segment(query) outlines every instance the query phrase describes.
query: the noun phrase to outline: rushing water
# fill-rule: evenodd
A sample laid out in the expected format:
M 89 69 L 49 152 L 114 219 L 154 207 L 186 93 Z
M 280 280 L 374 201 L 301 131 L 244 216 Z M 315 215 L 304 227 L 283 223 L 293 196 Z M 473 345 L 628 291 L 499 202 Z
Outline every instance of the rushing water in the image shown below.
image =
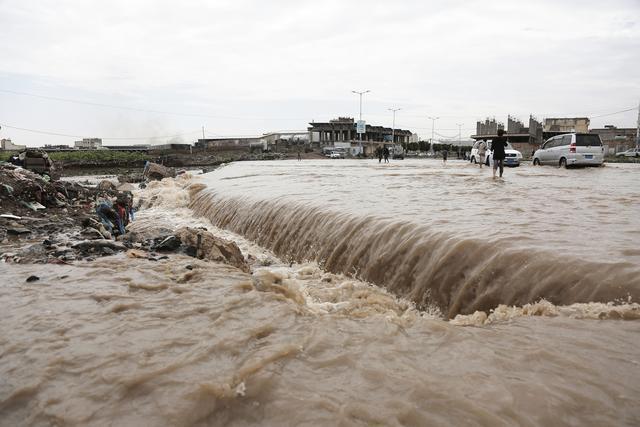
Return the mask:
M 399 162 L 385 167 L 369 161 L 237 163 L 195 180 L 186 177 L 154 183 L 138 194 L 144 207 L 131 229 L 141 235 L 168 231 L 180 225 L 204 226 L 223 237 L 235 240 L 253 265 L 251 275 L 226 266 L 177 255 L 157 262 L 121 255 L 65 266 L 0 264 L 3 276 L 0 301 L 0 425 L 233 425 L 408 425 L 640 425 L 640 304 L 612 300 L 636 295 L 638 234 L 619 230 L 638 215 L 633 170 L 622 167 L 568 171 L 546 168 L 507 169 L 505 181 L 494 183 L 486 174 L 454 161 L 444 168 L 437 162 Z M 541 227 L 546 212 L 554 218 L 589 219 L 603 231 L 588 229 L 573 236 L 578 224 L 553 221 Z M 545 282 L 538 290 L 550 298 L 540 301 L 536 292 L 524 293 L 522 282 L 534 285 Z M 493 299 L 464 296 L 474 282 L 476 294 L 493 289 Z M 575 197 L 562 188 L 580 178 Z M 24 282 L 31 273 L 41 277 L 38 282 Z M 475 305 L 494 309 L 472 313 Z M 516 307 L 500 304 L 523 300 Z
M 234 164 L 208 175 L 206 181 L 212 190 L 200 193 L 192 204 L 193 209 L 216 224 L 256 241 L 286 259 L 317 261 L 330 271 L 347 273 L 385 287 L 418 303 L 421 307 L 436 306 L 449 316 L 494 308 L 500 303 L 522 305 L 544 298 L 556 304 L 580 302 L 640 299 L 640 228 L 636 226 L 640 207 L 639 168 L 635 165 L 611 166 L 595 169 L 562 170 L 548 167 L 525 167 L 507 170 L 505 180 L 493 180 L 489 171 L 465 162 L 450 162 L 446 167 L 435 161 L 403 161 L 388 165 L 367 161 L 317 161 Z

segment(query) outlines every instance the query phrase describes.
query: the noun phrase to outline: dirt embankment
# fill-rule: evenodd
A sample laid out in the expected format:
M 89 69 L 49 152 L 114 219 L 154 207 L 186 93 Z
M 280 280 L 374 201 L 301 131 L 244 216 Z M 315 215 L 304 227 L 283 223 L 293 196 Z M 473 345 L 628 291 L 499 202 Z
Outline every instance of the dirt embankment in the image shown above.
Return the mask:
M 88 153 L 84 156 L 78 155 L 66 155 L 52 156 L 57 168 L 61 170 L 62 176 L 69 176 L 103 174 L 111 174 L 126 175 L 141 172 L 146 161 L 176 168 L 200 168 L 206 171 L 211 170 L 222 164 L 234 161 L 259 160 L 274 160 L 287 158 L 287 154 L 277 153 L 251 153 L 235 151 L 227 151 L 229 152 L 185 153 L 156 154 L 152 153 L 121 153 L 117 155 L 113 153 L 98 154 L 94 153 Z M 295 158 L 296 154 L 290 154 L 289 158 Z M 302 156 L 307 156 L 314 153 L 307 153 Z

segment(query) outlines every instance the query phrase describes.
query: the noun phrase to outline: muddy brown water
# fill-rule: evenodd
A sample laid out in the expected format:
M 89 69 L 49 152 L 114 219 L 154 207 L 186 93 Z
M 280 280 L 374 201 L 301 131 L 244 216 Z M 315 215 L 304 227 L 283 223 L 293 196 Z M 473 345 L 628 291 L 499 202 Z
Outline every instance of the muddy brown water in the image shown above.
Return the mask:
M 563 171 L 555 169 L 508 169 L 505 181 L 498 184 L 465 164 L 411 161 L 384 169 L 373 163 L 339 161 L 297 166 L 297 162 L 231 166 L 197 179 L 208 186 L 191 202 L 198 215 L 188 209 L 191 194 L 204 186 L 186 178 L 155 183 L 138 195 L 145 203 L 132 229 L 144 235 L 186 224 L 205 227 L 237 242 L 253 263 L 252 274 L 178 255 L 155 262 L 121 255 L 65 266 L 1 264 L 0 309 L 0 425 L 230 425 L 234 426 L 329 425 L 638 425 L 640 421 L 640 305 L 605 299 L 616 287 L 632 294 L 638 282 L 625 282 L 637 259 L 637 234 L 619 238 L 610 231 L 634 220 L 633 171 L 610 169 Z M 604 232 L 587 231 L 573 238 L 574 223 L 541 227 L 542 212 L 516 219 L 517 205 L 525 211 L 544 198 L 549 215 L 565 217 L 574 197 L 561 192 L 559 180 L 572 180 L 571 171 L 584 178 L 579 195 L 587 194 L 590 184 L 602 195 L 608 190 L 584 181 L 616 182 L 618 190 L 601 204 L 619 215 L 592 214 Z M 527 261 L 525 249 L 543 265 L 569 260 L 591 277 L 602 266 L 619 279 L 596 286 L 589 281 L 565 285 L 556 303 L 544 299 L 508 306 L 509 299 L 524 292 L 519 280 L 547 280 L 548 270 L 564 275 L 558 286 L 575 276 L 553 266 L 541 272 L 498 267 L 500 262 Z M 488 282 L 512 289 L 495 291 L 493 310 L 473 313 L 484 287 L 478 285 L 475 298 L 438 299 L 436 291 L 456 283 L 456 264 L 468 275 L 490 275 Z M 502 232 L 458 220 L 495 211 L 501 212 Z M 505 204 L 494 188 L 512 188 L 511 198 L 522 199 L 525 187 L 534 188 L 532 200 Z M 362 269 L 362 257 L 387 265 L 388 274 Z M 543 181 L 557 184 L 555 196 L 544 197 L 538 189 Z M 303 222 L 284 223 L 280 210 L 288 206 Z M 420 193 L 401 203 L 400 189 L 407 184 Z M 604 299 L 591 302 L 579 285 L 596 287 L 589 292 Z M 592 209 L 599 201 L 576 197 L 576 203 Z M 459 302 L 459 315 L 449 321 L 452 300 Z M 352 239 L 365 246 L 346 257 Z M 414 288 L 427 291 L 428 296 L 412 299 Z M 451 265 L 439 272 L 434 256 Z M 400 255 L 414 263 L 409 267 L 393 267 L 403 262 Z M 520 229 L 542 231 L 528 238 Z M 400 286 L 393 282 L 415 274 Z M 448 192 L 439 203 L 436 191 Z M 41 280 L 24 282 L 33 273 Z M 419 281 L 441 281 L 436 287 Z M 257 228 L 267 237 L 253 237 Z M 466 202 L 453 200 L 463 192 Z M 580 209 L 577 218 L 590 217 Z
M 597 301 L 602 302 L 640 298 L 640 229 L 637 224 L 640 207 L 639 167 L 635 165 L 609 165 L 599 168 L 565 170 L 551 167 L 523 167 L 506 170 L 504 180 L 492 180 L 490 171 L 461 161 L 451 161 L 446 167 L 437 161 L 400 161 L 385 165 L 372 161 L 345 161 L 327 162 L 279 162 L 230 165 L 206 176 L 205 181 L 211 189 L 200 193 L 191 205 L 197 214 L 203 215 L 217 225 L 252 239 L 285 259 L 318 261 L 329 271 L 346 273 L 380 285 L 425 307 L 435 305 L 450 317 L 490 309 L 501 303 L 521 305 L 544 298 L 556 304 Z

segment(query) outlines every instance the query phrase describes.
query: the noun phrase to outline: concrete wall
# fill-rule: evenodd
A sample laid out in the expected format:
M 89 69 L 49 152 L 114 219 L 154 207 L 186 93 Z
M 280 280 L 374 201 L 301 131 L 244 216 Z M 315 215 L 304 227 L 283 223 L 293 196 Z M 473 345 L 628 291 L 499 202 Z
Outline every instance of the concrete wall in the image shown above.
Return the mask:
M 589 130 L 589 126 L 590 122 L 589 118 L 583 117 L 585 118 L 546 118 L 544 121 L 544 131 L 549 132 L 570 132 L 587 133 Z
M 605 153 L 610 154 L 614 154 L 635 147 L 636 143 L 636 128 L 617 128 L 614 126 L 606 126 L 605 128 L 597 129 L 593 129 L 588 133 L 598 134 L 600 137 L 605 147 Z
M 4 139 L 0 140 L 0 147 L 2 150 L 13 151 L 17 151 L 25 149 L 27 147 L 24 145 L 17 145 L 12 143 L 11 139 Z

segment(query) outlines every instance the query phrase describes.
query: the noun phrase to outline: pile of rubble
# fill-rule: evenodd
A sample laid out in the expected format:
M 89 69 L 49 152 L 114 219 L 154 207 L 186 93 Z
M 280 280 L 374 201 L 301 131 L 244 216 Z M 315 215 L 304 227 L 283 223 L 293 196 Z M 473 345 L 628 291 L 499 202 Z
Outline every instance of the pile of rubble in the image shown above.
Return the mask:
M 107 229 L 96 213 L 97 200 L 111 197 L 115 199 L 131 192 L 135 187 L 130 183 L 115 184 L 107 180 L 101 181 L 95 188 L 68 181 L 51 181 L 39 175 L 12 164 L 0 163 L 0 262 L 27 263 L 45 263 L 64 264 L 80 260 L 91 261 L 98 257 L 126 253 L 128 257 L 143 258 L 153 261 L 167 258 L 169 253 L 183 254 L 201 259 L 230 264 L 248 273 L 249 267 L 236 244 L 219 238 L 203 228 L 182 227 L 176 230 L 158 228 L 152 235 L 145 235 L 128 230 L 114 239 L 112 230 Z M 159 175 L 161 170 L 153 169 Z
M 0 249 L 2 260 L 24 260 L 28 262 L 63 262 L 74 260 L 80 257 L 71 250 L 80 240 L 97 239 L 108 241 L 101 246 L 107 247 L 115 245 L 95 212 L 95 200 L 98 194 L 117 197 L 118 191 L 114 188 L 97 188 L 84 186 L 71 181 L 51 181 L 46 177 L 9 163 L 0 163 Z M 36 242 L 37 246 L 24 246 Z
M 93 196 L 90 190 L 76 183 L 61 181 L 52 181 L 47 177 L 8 163 L 2 163 L 0 167 L 0 198 L 3 214 L 9 211 L 15 215 L 27 212 L 36 212 L 49 208 L 63 208 L 73 206 L 84 200 Z

